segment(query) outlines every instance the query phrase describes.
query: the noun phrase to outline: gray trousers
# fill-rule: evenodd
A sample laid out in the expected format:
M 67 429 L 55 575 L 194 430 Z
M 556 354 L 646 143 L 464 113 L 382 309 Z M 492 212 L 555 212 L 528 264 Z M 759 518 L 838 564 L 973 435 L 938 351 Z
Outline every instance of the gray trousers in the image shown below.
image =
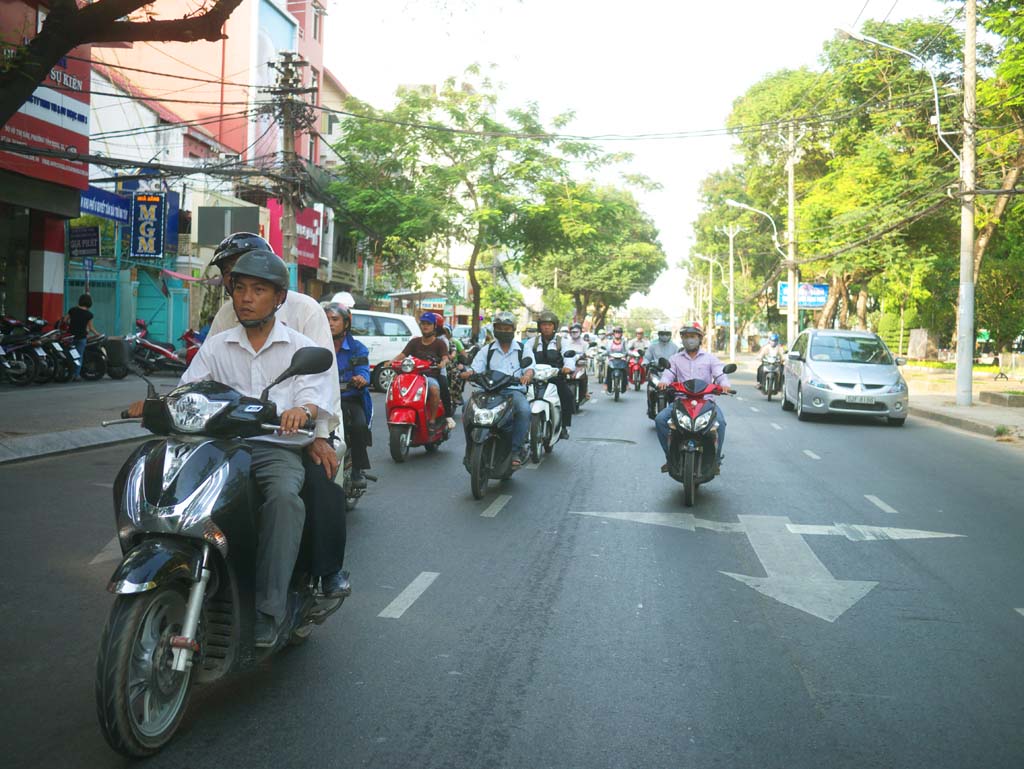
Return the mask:
M 304 482 L 305 472 L 300 453 L 296 450 L 262 442 L 252 442 L 252 474 L 263 500 L 259 513 L 255 597 L 256 609 L 274 617 L 279 625 L 285 617 L 289 584 L 300 548 L 305 516 L 305 506 L 299 494 Z

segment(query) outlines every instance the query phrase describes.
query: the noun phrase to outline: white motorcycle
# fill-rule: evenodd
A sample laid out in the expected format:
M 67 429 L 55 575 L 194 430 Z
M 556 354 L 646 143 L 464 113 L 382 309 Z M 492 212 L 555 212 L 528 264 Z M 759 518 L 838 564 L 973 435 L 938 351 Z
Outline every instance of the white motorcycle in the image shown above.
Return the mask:
M 534 376 L 527 395 L 531 411 L 531 419 L 528 440 L 531 462 L 538 463 L 541 459 L 541 447 L 549 454 L 559 440 L 562 426 L 562 412 L 560 399 L 554 380 L 560 372 L 559 368 L 544 364 L 537 364 L 534 368 Z M 570 358 L 575 356 L 575 351 L 566 351 L 562 357 Z

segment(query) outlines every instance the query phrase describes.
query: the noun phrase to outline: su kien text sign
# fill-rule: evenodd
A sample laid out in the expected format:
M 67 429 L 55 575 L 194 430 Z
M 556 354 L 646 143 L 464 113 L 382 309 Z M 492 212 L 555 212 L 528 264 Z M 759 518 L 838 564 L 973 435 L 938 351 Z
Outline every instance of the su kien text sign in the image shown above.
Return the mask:
M 164 250 L 164 241 L 165 197 L 163 193 L 137 193 L 132 197 L 130 254 L 131 258 L 162 258 Z

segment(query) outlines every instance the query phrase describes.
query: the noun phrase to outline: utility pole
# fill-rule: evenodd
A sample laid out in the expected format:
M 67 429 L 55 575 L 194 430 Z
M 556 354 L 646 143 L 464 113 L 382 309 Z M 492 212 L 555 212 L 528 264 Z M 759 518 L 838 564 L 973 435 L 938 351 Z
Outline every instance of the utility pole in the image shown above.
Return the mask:
M 729 238 L 729 292 L 730 314 L 729 343 L 729 360 L 734 362 L 736 349 L 736 331 L 734 289 L 734 239 L 743 229 L 737 224 L 733 223 L 725 227 L 715 228 Z
M 282 142 L 283 180 L 279 186 L 281 203 L 282 259 L 289 264 L 297 261 L 297 228 L 296 211 L 302 204 L 301 182 L 304 170 L 299 165 L 295 148 L 295 136 L 297 132 L 309 129 L 315 122 L 315 113 L 307 102 L 295 97 L 316 92 L 316 88 L 302 86 L 300 70 L 309 64 L 292 51 L 281 51 L 277 62 L 267 63 L 279 73 L 275 85 L 265 91 L 275 98 L 270 108 L 283 132 Z
M 795 134 L 795 124 L 790 122 L 788 131 L 786 168 L 788 177 L 788 206 L 786 239 L 787 243 L 787 259 L 789 295 L 788 300 L 787 329 L 787 349 L 791 349 L 799 332 L 798 303 L 798 278 L 796 262 L 795 221 L 795 166 L 802 156 L 802 152 L 798 147 L 799 138 Z
M 975 214 L 974 208 L 976 148 L 975 142 L 976 98 L 976 0 L 966 0 L 965 15 L 963 145 L 961 156 L 961 220 L 957 350 L 956 365 L 956 405 L 971 406 L 973 399 L 973 363 L 975 334 L 974 323 L 975 301 L 974 264 Z
M 708 312 L 709 320 L 708 325 L 705 331 L 709 352 L 714 352 L 714 339 L 716 330 L 714 321 L 713 300 L 713 270 L 716 263 L 712 258 L 694 254 L 693 257 L 699 259 L 707 261 L 709 265 L 708 294 Z M 719 268 L 721 271 L 721 264 Z

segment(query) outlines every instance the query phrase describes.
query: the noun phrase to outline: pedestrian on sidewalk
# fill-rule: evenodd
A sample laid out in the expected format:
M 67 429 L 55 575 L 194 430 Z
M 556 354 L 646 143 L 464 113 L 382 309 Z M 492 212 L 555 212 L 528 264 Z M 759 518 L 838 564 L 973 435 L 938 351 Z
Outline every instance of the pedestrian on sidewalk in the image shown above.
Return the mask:
M 79 355 L 72 381 L 79 381 L 81 368 L 84 357 L 88 334 L 99 335 L 92 322 L 94 316 L 90 309 L 92 305 L 92 298 L 87 292 L 79 296 L 77 307 L 71 307 L 63 321 L 67 323 L 74 340 L 74 345 Z

